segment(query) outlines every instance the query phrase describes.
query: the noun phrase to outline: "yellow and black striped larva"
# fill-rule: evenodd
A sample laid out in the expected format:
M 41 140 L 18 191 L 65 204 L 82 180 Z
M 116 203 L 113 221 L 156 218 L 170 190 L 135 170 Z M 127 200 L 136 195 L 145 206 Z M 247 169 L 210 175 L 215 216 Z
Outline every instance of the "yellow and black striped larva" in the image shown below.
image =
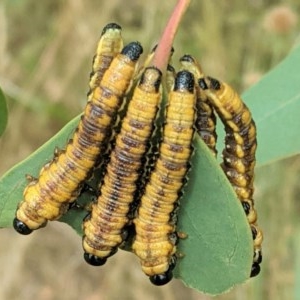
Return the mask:
M 205 90 L 209 100 L 216 110 L 225 127 L 226 136 L 225 139 L 225 148 L 223 152 L 223 162 L 222 167 L 227 177 L 233 186 L 242 204 L 252 231 L 254 243 L 254 257 L 251 272 L 251 277 L 258 275 L 260 271 L 260 264 L 262 260 L 261 246 L 263 237 L 262 232 L 257 226 L 257 214 L 254 205 L 253 195 L 254 191 L 253 185 L 254 177 L 255 155 L 257 146 L 256 135 L 256 127 L 248 108 L 243 102 L 237 93 L 227 83 L 222 83 L 215 79 L 208 77 L 205 79 L 200 79 L 199 84 L 201 88 Z
M 90 73 L 89 90 L 87 94 L 88 98 L 88 101 L 91 100 L 92 93 L 97 86 L 99 86 L 105 72 L 109 67 L 113 59 L 116 55 L 120 53 L 123 47 L 123 40 L 121 34 L 122 29 L 121 26 L 115 23 L 109 23 L 103 28 L 100 39 L 98 42 L 96 52 L 93 58 L 92 67 L 92 72 Z M 100 164 L 96 163 L 97 167 L 100 173 L 102 163 L 106 161 L 105 157 L 109 154 L 110 150 L 110 144 L 106 150 L 101 157 Z M 110 131 L 110 138 L 115 134 L 114 129 L 118 124 L 119 120 L 118 117 Z M 88 188 L 90 192 L 92 188 L 85 184 L 83 188 Z
M 216 144 L 217 140 L 216 127 L 216 118 L 212 105 L 208 100 L 203 90 L 201 90 L 198 84 L 196 84 L 196 90 L 197 100 L 196 104 L 197 112 L 197 118 L 195 124 L 196 130 L 199 135 L 203 140 L 210 150 L 215 157 L 217 156 Z M 201 67 L 195 58 L 190 55 L 185 55 L 180 58 L 180 62 L 183 68 L 191 72 L 194 75 L 196 83 L 202 78 L 204 78 L 204 74 Z
M 136 218 L 134 220 L 136 235 L 132 247 L 133 252 L 139 257 L 144 273 L 149 276 L 151 282 L 156 285 L 163 285 L 170 281 L 173 277 L 172 273 L 176 263 L 176 248 L 177 240 L 179 235 L 176 231 L 176 209 L 178 205 L 179 194 L 184 184 L 184 180 L 188 169 L 189 161 L 192 150 L 192 141 L 194 132 L 195 112 L 195 102 L 194 79 L 192 74 L 187 71 L 179 71 L 176 77 L 173 91 L 169 92 L 168 102 L 166 110 L 166 116 L 161 143 L 159 147 L 159 155 L 156 161 L 143 195 L 142 195 Z
M 22 234 L 29 234 L 34 230 L 46 225 L 46 221 L 56 219 L 62 215 L 68 207 L 77 197 L 83 183 L 89 176 L 106 142 L 109 130 L 120 106 L 125 92 L 135 71 L 135 67 L 138 59 L 142 52 L 142 48 L 139 43 L 133 42 L 124 47 L 121 53 L 114 58 L 110 66 L 104 75 L 100 84 L 92 93 L 91 100 L 88 101 L 79 124 L 72 138 L 68 143 L 65 149 L 56 154 L 53 160 L 42 168 L 37 179 L 32 179 L 24 191 L 23 196 L 23 200 L 18 206 L 13 224 L 16 231 Z
M 152 170 L 154 162 L 157 157 L 158 153 L 158 142 L 161 136 L 161 124 L 164 117 L 164 102 L 160 107 L 159 113 L 154 125 L 158 130 L 154 132 L 147 152 L 144 157 L 143 170 L 141 170 L 141 174 L 137 184 L 138 184 L 138 188 L 136 192 L 135 199 L 131 206 L 130 210 L 129 217 L 132 221 L 135 216 L 138 205 L 146 183 Z M 167 69 L 162 78 L 162 92 L 164 98 L 173 88 L 174 84 L 176 75 L 176 71 L 172 65 L 168 64 Z M 132 226 L 129 235 L 125 241 L 126 242 L 119 247 L 128 250 L 131 249 L 132 240 L 134 233 L 134 229 Z M 143 66 L 141 67 L 140 72 L 145 69 L 145 67 L 152 63 L 157 46 L 157 44 L 151 51 L 147 57 Z M 173 53 L 174 53 L 174 48 L 172 47 L 169 57 L 169 62 L 171 62 Z
M 135 89 L 133 96 L 129 103 L 126 115 L 122 122 L 121 131 L 117 136 L 114 148 L 111 153 L 110 160 L 107 166 L 103 182 L 100 188 L 100 194 L 96 203 L 93 204 L 91 213 L 86 218 L 83 223 L 84 235 L 83 240 L 84 258 L 89 264 L 96 265 L 103 265 L 109 256 L 113 255 L 117 251 L 117 247 L 121 244 L 126 237 L 126 226 L 129 222 L 128 215 L 130 208 L 130 204 L 134 201 L 134 197 L 137 187 L 136 183 L 139 177 L 143 158 L 147 150 L 148 144 L 154 128 L 154 124 L 161 96 L 161 72 L 157 69 L 153 67 L 149 67 L 144 70 L 139 83 Z
M 88 96 L 90 96 L 92 92 L 99 84 L 102 79 L 103 75 L 110 65 L 114 57 L 120 52 L 123 47 L 123 41 L 121 35 L 122 27 L 115 23 L 109 23 L 103 28 L 100 39 L 98 43 L 96 53 L 94 56 L 92 66 L 92 71 L 90 75 L 89 88 Z

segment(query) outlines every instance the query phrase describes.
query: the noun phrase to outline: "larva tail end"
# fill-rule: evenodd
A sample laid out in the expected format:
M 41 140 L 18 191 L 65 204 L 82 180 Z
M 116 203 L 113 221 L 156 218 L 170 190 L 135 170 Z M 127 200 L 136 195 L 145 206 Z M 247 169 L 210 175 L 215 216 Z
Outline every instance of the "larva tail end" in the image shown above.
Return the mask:
M 109 30 L 111 29 L 116 30 L 116 29 L 121 31 L 122 30 L 121 26 L 115 23 L 110 23 L 106 25 L 103 29 L 101 35 L 102 36 Z
M 27 235 L 31 233 L 33 230 L 31 229 L 24 223 L 18 219 L 16 218 L 14 218 L 13 222 L 13 226 L 15 230 L 19 233 L 23 235 Z
M 195 63 L 195 59 L 190 55 L 188 54 L 186 54 L 182 56 L 179 61 L 182 62 L 184 62 Z
M 87 263 L 93 266 L 101 266 L 105 264 L 107 260 L 106 258 L 101 258 L 92 254 L 90 254 L 86 252 L 84 254 L 84 258 Z
M 193 74 L 185 70 L 182 71 L 178 72 L 177 76 L 176 77 L 174 87 L 174 91 L 188 91 L 191 93 L 193 93 L 194 89 L 194 79 Z

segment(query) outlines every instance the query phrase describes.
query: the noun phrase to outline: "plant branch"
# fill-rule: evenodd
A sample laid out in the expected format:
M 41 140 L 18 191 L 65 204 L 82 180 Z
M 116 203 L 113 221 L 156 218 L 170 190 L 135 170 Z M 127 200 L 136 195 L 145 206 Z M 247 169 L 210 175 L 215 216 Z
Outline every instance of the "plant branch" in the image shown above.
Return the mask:
M 181 20 L 190 3 L 190 0 L 178 0 L 174 8 L 172 13 L 166 26 L 159 42 L 153 58 L 152 64 L 158 68 L 163 72 L 165 71 L 167 66 L 173 42 Z

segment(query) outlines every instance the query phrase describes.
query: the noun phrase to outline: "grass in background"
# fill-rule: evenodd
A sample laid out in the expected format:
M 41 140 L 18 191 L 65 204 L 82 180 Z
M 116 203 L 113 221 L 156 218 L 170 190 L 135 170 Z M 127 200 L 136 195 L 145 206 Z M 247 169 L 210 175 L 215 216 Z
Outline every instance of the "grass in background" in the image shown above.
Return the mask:
M 157 41 L 175 1 L 156 1 L 146 2 L 135 0 L 86 1 L 78 0 L 61 1 L 55 0 L 33 1 L 5 0 L 0 3 L 0 85 L 9 98 L 9 123 L 5 134 L 0 141 L 1 164 L 0 169 L 1 175 L 10 167 L 24 158 L 53 135 L 69 120 L 80 112 L 85 102 L 92 57 L 102 28 L 108 22 L 114 21 L 123 26 L 124 41 L 139 40 L 147 53 Z M 29 237 L 20 237 L 10 230 L 2 230 L 0 237 L 0 260 L 2 267 L 0 275 L 4 279 L 0 289 L 0 299 L 75 299 L 140 299 L 183 299 L 208 299 L 210 298 L 185 288 L 178 280 L 163 288 L 151 287 L 135 259 L 121 252 L 104 268 L 95 270 L 81 262 L 82 251 L 79 237 L 56 223 L 52 226 Z M 185 53 L 190 53 L 200 60 L 206 73 L 231 83 L 241 92 L 274 66 L 286 55 L 297 41 L 300 25 L 297 17 L 300 11 L 300 1 L 270 1 L 255 0 L 241 1 L 194 0 L 179 29 L 175 44 L 174 63 Z M 299 197 L 300 158 L 294 157 L 257 170 L 255 197 L 259 214 L 259 222 L 265 234 L 263 271 L 260 276 L 216 299 L 292 299 L 300 276 L 299 263 Z M 115 288 L 115 281 L 120 287 Z

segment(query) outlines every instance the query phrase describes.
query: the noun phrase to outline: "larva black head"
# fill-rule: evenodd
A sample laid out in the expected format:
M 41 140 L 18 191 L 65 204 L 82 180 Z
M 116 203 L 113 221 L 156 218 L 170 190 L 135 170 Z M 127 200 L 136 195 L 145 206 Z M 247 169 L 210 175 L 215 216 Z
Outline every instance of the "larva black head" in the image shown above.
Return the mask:
M 250 277 L 254 277 L 258 275 L 260 272 L 260 265 L 256 262 L 254 262 L 251 269 Z
M 106 258 L 101 258 L 97 256 L 90 254 L 86 252 L 84 254 L 84 258 L 87 263 L 93 266 L 101 266 L 105 264 L 107 260 Z
M 194 58 L 190 55 L 188 54 L 183 55 L 180 59 L 180 62 L 186 62 L 195 63 L 195 62 Z
M 149 277 L 151 283 L 157 286 L 161 286 L 166 284 L 172 280 L 173 276 L 172 270 L 169 269 L 168 271 L 162 274 L 157 274 Z
M 140 81 L 140 84 L 150 84 L 153 86 L 155 86 L 155 91 L 157 92 L 159 89 L 161 82 L 162 73 L 158 68 L 151 66 L 152 67 L 147 67 L 142 74 Z
M 24 223 L 16 218 L 14 218 L 13 222 L 13 226 L 15 230 L 19 233 L 23 235 L 27 235 L 29 234 L 34 230 L 32 230 Z
M 120 31 L 122 30 L 121 26 L 115 23 L 110 23 L 108 24 L 104 27 L 102 31 L 101 36 L 105 34 L 108 30 L 113 29 L 120 30 Z
M 173 277 L 173 271 L 176 265 L 177 257 L 174 255 L 173 255 L 170 260 L 169 264 L 169 268 L 165 273 L 159 274 L 154 275 L 149 277 L 150 280 L 152 284 L 159 286 L 164 285 L 171 281 Z
M 124 55 L 125 55 L 130 58 L 130 60 L 134 61 L 138 60 L 140 56 L 143 52 L 143 49 L 140 43 L 138 42 L 131 42 L 122 49 L 121 53 Z
M 185 70 L 178 72 L 176 78 L 175 77 L 174 91 L 187 91 L 191 93 L 193 93 L 194 89 L 194 76 L 189 72 Z
M 216 79 L 211 77 L 207 77 L 207 79 L 209 82 L 209 88 L 213 90 L 218 90 L 222 87 L 221 86 L 220 82 Z

